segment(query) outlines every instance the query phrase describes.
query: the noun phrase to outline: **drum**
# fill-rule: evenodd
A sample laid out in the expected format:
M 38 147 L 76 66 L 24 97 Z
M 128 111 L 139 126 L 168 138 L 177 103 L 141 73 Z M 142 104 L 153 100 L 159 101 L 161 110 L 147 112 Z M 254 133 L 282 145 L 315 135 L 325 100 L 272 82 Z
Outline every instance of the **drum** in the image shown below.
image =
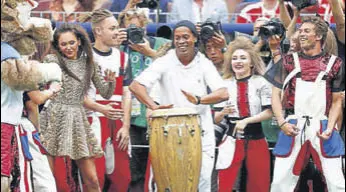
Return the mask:
M 148 134 L 150 138 L 150 156 L 155 180 L 159 192 L 196 192 L 198 188 L 199 179 L 201 167 L 201 129 L 199 116 L 195 110 L 190 108 L 174 108 L 170 109 L 165 109 L 155 110 L 149 120 L 149 127 Z

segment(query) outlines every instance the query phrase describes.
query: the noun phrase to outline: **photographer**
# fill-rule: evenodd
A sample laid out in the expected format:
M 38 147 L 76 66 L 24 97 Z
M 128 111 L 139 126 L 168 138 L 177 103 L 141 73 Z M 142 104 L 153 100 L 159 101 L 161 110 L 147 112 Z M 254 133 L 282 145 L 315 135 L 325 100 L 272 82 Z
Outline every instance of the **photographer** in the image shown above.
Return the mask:
M 213 22 L 220 21 L 227 24 L 228 20 L 228 11 L 227 6 L 224 0 L 212 0 L 214 1 L 208 0 L 174 0 L 172 7 L 172 11 L 169 18 L 169 22 L 174 23 L 183 20 L 188 20 L 194 23 L 203 22 L 210 18 Z
M 345 190 L 345 181 L 342 171 L 340 157 L 345 153 L 344 144 L 339 134 L 334 128 L 342 106 L 342 99 L 340 95 L 344 73 L 344 67 L 340 58 L 333 56 L 323 51 L 323 45 L 326 40 L 328 30 L 328 26 L 323 20 L 318 17 L 308 17 L 302 21 L 302 25 L 299 29 L 299 41 L 301 48 L 301 52 L 281 56 L 281 51 L 279 47 L 281 40 L 278 36 L 272 36 L 269 40 L 269 44 L 272 51 L 275 64 L 266 72 L 266 78 L 274 85 L 272 96 L 272 108 L 282 132 L 279 134 L 279 138 L 273 153 L 276 155 L 274 174 L 274 178 L 271 188 L 271 192 L 284 191 L 294 191 L 300 174 L 305 165 L 301 160 L 307 158 L 311 155 L 318 168 L 323 174 L 326 179 L 328 191 L 341 191 Z
M 132 73 L 131 79 L 135 78 L 151 64 L 153 60 L 160 55 L 160 51 L 156 51 L 163 47 L 168 49 L 171 45 L 170 41 L 163 38 L 145 36 L 145 28 L 149 20 L 148 18 L 141 9 L 130 9 L 119 14 L 119 21 L 120 27 L 126 28 L 128 38 L 127 42 L 119 48 L 128 54 L 129 58 L 130 73 Z M 130 127 L 130 140 L 132 145 L 148 145 L 148 141 L 146 138 L 147 127 L 146 110 L 145 105 L 139 103 L 137 99 L 133 97 L 132 100 L 132 105 Z M 148 159 L 148 148 L 132 148 L 131 151 L 130 167 L 131 175 L 131 182 L 129 187 L 129 191 L 143 191 Z
M 113 12 L 120 12 L 138 7 L 142 8 L 143 7 L 147 7 L 149 8 L 151 13 L 155 12 L 158 5 L 160 8 L 160 13 L 166 13 L 164 14 L 171 12 L 172 6 L 172 0 L 159 0 L 159 2 L 156 0 L 113 0 L 112 4 L 109 9 Z M 167 16 L 163 14 L 161 14 L 159 20 L 160 23 L 164 23 L 166 22 L 166 18 Z M 153 19 L 155 18 L 151 16 L 152 20 Z

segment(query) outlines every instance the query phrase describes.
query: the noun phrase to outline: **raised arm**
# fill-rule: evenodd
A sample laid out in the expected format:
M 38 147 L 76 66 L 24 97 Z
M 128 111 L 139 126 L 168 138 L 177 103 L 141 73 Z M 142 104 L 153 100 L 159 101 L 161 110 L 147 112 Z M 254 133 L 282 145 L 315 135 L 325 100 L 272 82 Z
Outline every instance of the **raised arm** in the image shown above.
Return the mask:
M 103 77 L 100 68 L 97 66 L 99 65 L 95 63 L 94 66 L 94 72 L 92 77 L 92 81 L 97 89 L 100 93 L 100 94 L 103 98 L 108 99 L 112 96 L 114 91 L 116 82 L 115 77 L 115 73 L 108 70 L 105 71 L 106 76 L 105 78 Z
M 291 19 L 286 6 L 284 2 L 284 0 L 278 0 L 279 2 L 279 7 L 280 11 L 279 15 L 280 19 L 283 23 L 286 28 L 288 27 L 291 21 Z
M 332 13 L 335 19 L 336 25 L 337 38 L 343 43 L 345 43 L 345 17 L 344 13 L 342 9 L 342 2 L 341 2 L 338 0 L 328 0 L 329 3 L 331 7 Z
M 289 24 L 287 28 L 286 38 L 290 39 L 292 37 L 296 30 L 296 27 L 297 21 L 300 15 L 300 11 L 298 9 L 294 8 L 294 14 L 293 18 Z

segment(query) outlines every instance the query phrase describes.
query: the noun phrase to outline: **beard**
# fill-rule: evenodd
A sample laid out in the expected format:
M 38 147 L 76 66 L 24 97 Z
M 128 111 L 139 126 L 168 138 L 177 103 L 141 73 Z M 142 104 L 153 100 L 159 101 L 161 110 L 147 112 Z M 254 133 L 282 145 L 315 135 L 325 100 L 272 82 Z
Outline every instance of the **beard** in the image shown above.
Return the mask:
M 316 42 L 312 42 L 310 43 L 310 42 L 305 45 L 301 45 L 301 49 L 305 51 L 309 51 L 315 48 L 316 46 Z

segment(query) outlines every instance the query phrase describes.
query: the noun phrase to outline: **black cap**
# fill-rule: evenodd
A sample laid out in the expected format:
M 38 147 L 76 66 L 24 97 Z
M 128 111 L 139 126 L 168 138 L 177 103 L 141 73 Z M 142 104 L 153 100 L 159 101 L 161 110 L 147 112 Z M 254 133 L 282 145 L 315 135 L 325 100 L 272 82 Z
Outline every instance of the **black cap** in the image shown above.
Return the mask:
M 195 37 L 199 36 L 198 35 L 196 27 L 191 21 L 185 20 L 181 20 L 183 21 L 179 21 L 175 26 L 173 31 L 174 33 L 176 29 L 180 27 L 187 27 L 192 32 Z

